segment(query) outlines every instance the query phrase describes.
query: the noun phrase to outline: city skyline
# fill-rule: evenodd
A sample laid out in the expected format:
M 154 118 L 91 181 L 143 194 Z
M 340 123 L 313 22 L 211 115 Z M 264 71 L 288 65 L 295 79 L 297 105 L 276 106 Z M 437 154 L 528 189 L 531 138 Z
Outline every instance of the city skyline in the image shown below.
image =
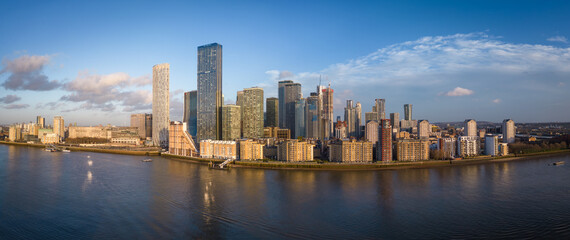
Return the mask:
M 147 28 L 157 28 L 161 23 L 151 23 L 164 14 L 144 20 L 136 15 L 132 21 L 124 20 L 116 14 L 130 7 L 144 14 L 157 10 L 147 8 L 148 4 L 118 4 L 112 10 L 87 3 L 67 3 L 74 11 L 58 10 L 56 5 L 39 2 L 25 7 L 17 3 L 6 3 L 6 11 L 0 18 L 0 29 L 7 34 L 0 41 L 0 104 L 3 114 L 0 124 L 32 121 L 37 115 L 45 116 L 48 124 L 54 116 L 64 116 L 66 122 L 84 125 L 112 124 L 126 126 L 132 113 L 152 113 L 152 65 L 164 62 L 171 63 L 170 90 L 171 120 L 182 121 L 183 92 L 196 90 L 196 47 L 213 42 L 224 45 L 224 92 L 226 103 L 233 103 L 238 90 L 255 86 L 263 88 L 265 98 L 278 96 L 278 80 L 290 80 L 301 83 L 303 96 L 308 97 L 322 78 L 321 86 L 330 83 L 335 91 L 334 117 L 342 116 L 346 100 L 361 102 L 364 113 L 373 107 L 374 99 L 386 99 L 386 115 L 395 112 L 404 117 L 403 104 L 413 104 L 414 119 L 427 119 L 431 122 L 460 121 L 471 118 L 481 121 L 499 122 L 510 117 L 517 122 L 569 121 L 570 114 L 568 110 L 570 65 L 568 37 L 570 33 L 565 23 L 570 22 L 568 3 L 555 1 L 545 3 L 531 1 L 517 4 L 514 9 L 507 2 L 499 3 L 483 2 L 471 5 L 464 3 L 397 3 L 375 2 L 307 4 L 301 9 L 281 3 L 270 5 L 246 3 L 240 7 L 252 7 L 251 17 L 229 24 L 231 17 L 241 15 L 232 11 L 231 3 L 221 9 L 229 18 L 199 25 L 194 24 L 207 15 L 196 10 L 202 6 L 180 3 L 156 7 L 169 13 L 170 25 L 163 28 L 166 34 L 145 39 Z M 279 14 L 293 11 L 300 16 L 298 20 L 274 16 L 268 12 L 280 6 Z M 25 10 L 31 18 L 15 22 L 11 20 Z M 55 13 L 38 23 L 40 13 L 47 9 Z M 85 17 L 79 23 L 64 25 L 58 22 L 68 22 L 79 16 Z M 102 12 L 109 13 L 107 21 L 97 18 Z M 46 40 L 36 37 L 49 34 L 54 39 Z M 397 21 L 399 27 L 390 27 L 391 20 Z M 423 23 L 423 18 L 433 19 L 432 23 Z M 221 29 L 208 29 L 219 24 Z M 517 16 L 518 22 L 508 21 Z M 522 23 L 526 28 L 516 30 Z M 390 13 L 404 13 L 397 17 Z

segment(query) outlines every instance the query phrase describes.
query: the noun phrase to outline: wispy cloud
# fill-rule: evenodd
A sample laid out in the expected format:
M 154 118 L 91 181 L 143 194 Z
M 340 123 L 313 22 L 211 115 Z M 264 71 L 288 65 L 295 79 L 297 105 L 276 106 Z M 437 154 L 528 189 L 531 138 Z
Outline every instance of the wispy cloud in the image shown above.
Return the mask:
M 0 103 L 2 103 L 9 104 L 17 101 L 21 99 L 19 96 L 15 95 L 7 95 L 7 96 L 0 98 Z
M 63 89 L 71 93 L 70 94 L 62 96 L 60 100 L 71 102 L 82 103 L 79 107 L 65 110 L 67 111 L 73 111 L 85 109 L 90 110 L 115 111 L 118 106 L 122 106 L 124 111 L 132 111 L 144 109 L 149 109 L 152 102 L 152 95 L 150 91 L 146 90 L 136 90 L 132 88 L 151 84 L 150 77 L 146 76 L 134 78 L 125 73 L 114 73 L 105 75 L 93 74 L 86 72 L 80 72 L 74 80 L 63 85 Z
M 8 109 L 21 109 L 29 107 L 29 105 L 27 104 L 11 104 L 3 106 L 3 108 Z
M 501 99 L 497 98 L 497 99 L 492 100 L 492 102 L 497 104 L 501 102 Z
M 555 42 L 568 43 L 568 41 L 566 37 L 562 36 L 555 36 L 548 38 L 547 41 Z
M 456 88 L 452 90 L 442 94 L 442 95 L 447 96 L 464 96 L 471 95 L 475 92 L 472 90 L 459 87 L 456 87 Z
M 45 65 L 50 62 L 51 56 L 46 55 L 44 56 L 34 56 L 24 55 L 12 60 L 5 58 L 2 62 L 3 67 L 0 71 L 0 75 L 8 74 L 8 78 L 1 84 L 5 89 L 14 90 L 23 90 L 44 91 L 56 89 L 62 85 L 58 80 L 50 80 L 42 71 Z

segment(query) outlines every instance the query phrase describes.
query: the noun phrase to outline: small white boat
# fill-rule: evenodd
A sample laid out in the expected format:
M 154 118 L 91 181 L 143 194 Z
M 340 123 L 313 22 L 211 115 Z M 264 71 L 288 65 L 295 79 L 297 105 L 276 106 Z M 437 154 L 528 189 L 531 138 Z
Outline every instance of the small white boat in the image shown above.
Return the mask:
M 146 159 L 142 160 L 142 162 L 151 162 L 154 160 L 150 159 Z
M 71 151 L 67 149 L 63 149 L 62 152 L 68 153 L 71 152 Z
M 555 162 L 551 165 L 564 165 L 565 162 L 563 161 L 557 161 L 559 162 Z

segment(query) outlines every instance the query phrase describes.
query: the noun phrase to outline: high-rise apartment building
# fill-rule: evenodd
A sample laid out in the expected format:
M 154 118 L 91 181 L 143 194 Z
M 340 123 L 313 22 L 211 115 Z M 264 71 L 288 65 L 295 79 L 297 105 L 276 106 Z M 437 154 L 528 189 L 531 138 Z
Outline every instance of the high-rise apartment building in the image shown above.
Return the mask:
M 408 121 L 412 120 L 412 104 L 404 104 L 404 120 L 408 120 Z
M 265 127 L 278 127 L 279 125 L 279 99 L 274 97 L 271 97 L 266 99 L 266 118 Z
M 64 139 L 65 137 L 65 127 L 64 120 L 62 116 L 55 116 L 53 120 L 53 129 L 55 134 L 57 134 L 58 138 L 60 141 Z
M 438 139 L 438 143 L 437 145 L 439 150 L 443 151 L 443 153 L 444 157 L 450 159 L 456 156 L 457 154 L 457 141 L 454 137 L 451 137 L 447 138 L 440 138 Z
M 139 137 L 144 139 L 152 136 L 152 114 L 140 113 L 142 114 L 131 114 L 130 127 L 134 127 L 137 128 L 137 132 Z
M 516 135 L 515 125 L 514 121 L 510 119 L 505 119 L 502 124 L 503 142 L 506 143 L 514 143 L 515 141 L 515 133 Z
M 378 122 L 378 113 L 373 111 L 374 112 L 365 112 L 365 119 L 364 123 L 368 123 L 370 121 L 374 121 Z
M 152 107 L 153 111 L 152 122 L 152 140 L 154 145 L 164 148 L 168 148 L 169 132 L 168 134 L 170 123 L 169 112 L 170 108 L 169 103 L 169 63 L 164 63 L 153 66 L 153 102 Z
M 197 137 L 199 140 L 212 139 L 221 139 L 221 128 L 222 124 L 221 109 L 223 104 L 222 87 L 222 45 L 215 43 L 198 47 L 197 74 Z
M 262 159 L 264 158 L 263 151 L 263 147 L 264 145 L 250 139 L 245 140 L 239 141 L 239 159 L 242 160 L 255 160 Z
M 38 124 L 40 128 L 45 128 L 45 118 L 41 117 L 42 116 L 37 116 L 37 124 Z
M 241 114 L 242 114 L 241 107 L 236 105 L 223 105 L 222 108 L 222 140 L 233 140 L 241 138 L 241 119 L 242 121 Z
M 420 120 L 418 124 L 418 137 L 421 138 L 429 138 L 430 132 L 431 132 L 430 125 L 429 121 L 427 120 Z
M 354 139 L 349 140 L 338 141 L 333 143 L 329 145 L 329 162 L 373 162 L 373 143 L 365 141 L 357 141 Z
M 293 140 L 286 140 L 277 145 L 277 160 L 282 161 L 292 162 L 307 161 L 313 161 L 313 153 L 314 145 L 307 142 L 301 142 L 295 139 Z
M 396 159 L 399 161 L 423 161 L 429 159 L 429 141 L 420 139 L 401 139 L 396 142 Z
M 195 137 L 197 132 L 197 91 L 195 90 L 193 91 L 185 92 L 184 95 L 184 113 L 183 120 L 186 124 L 188 129 L 187 130 L 189 134 Z
M 279 122 L 279 127 L 282 128 L 286 128 L 285 122 L 286 104 L 286 85 L 290 84 L 294 84 L 292 80 L 282 80 L 284 81 L 279 81 L 278 86 L 278 102 L 279 102 L 278 106 L 279 114 L 278 112 Z
M 392 161 L 393 156 L 392 151 L 392 128 L 390 124 L 390 119 L 382 119 L 377 130 L 378 134 L 378 141 L 376 145 L 376 157 L 377 161 L 387 162 L 388 161 Z
M 320 94 L 320 98 L 322 102 L 322 109 L 321 114 L 322 114 L 320 126 L 320 139 L 328 139 L 334 136 L 334 127 L 333 120 L 334 122 L 333 109 L 334 104 L 333 100 L 333 96 L 334 90 L 330 87 L 330 82 L 328 87 L 321 90 Z
M 485 154 L 488 155 L 494 156 L 499 155 L 499 145 L 498 136 L 491 135 L 487 135 L 486 137 L 485 135 Z
M 242 113 L 242 134 L 244 138 L 259 138 L 263 137 L 263 124 L 264 120 L 263 115 L 263 99 L 264 101 L 263 93 L 263 89 L 258 87 L 251 88 L 247 88 L 243 90 L 243 102 L 241 107 Z
M 381 119 L 386 119 L 385 106 L 385 99 L 375 99 L 375 105 L 374 109 L 376 110 L 377 116 L 377 121 L 379 121 Z
M 477 124 L 475 120 L 471 119 L 466 119 L 464 123 L 464 133 L 463 131 L 464 136 L 478 136 L 477 131 Z
M 293 136 L 296 138 L 301 137 L 306 137 L 306 121 L 305 117 L 306 113 L 306 102 L 304 98 L 295 101 L 295 129 L 294 133 L 297 135 Z
M 373 120 L 366 122 L 365 127 L 365 140 L 373 143 L 374 145 L 378 140 L 378 132 L 379 124 L 377 121 Z
M 306 122 L 305 126 L 306 130 L 306 137 L 316 139 L 321 137 L 321 130 L 320 126 L 321 120 L 321 112 L 319 111 L 320 107 L 320 98 L 318 93 L 311 93 L 310 97 L 306 98 L 306 107 L 305 118 Z
M 361 110 L 361 106 L 359 102 L 356 103 L 356 106 L 353 105 L 353 101 L 351 100 L 347 100 L 347 105 L 345 108 L 345 121 L 347 125 L 347 134 L 349 137 L 360 138 L 360 132 Z
M 457 152 L 458 156 L 462 157 L 466 157 L 479 155 L 480 149 L 480 140 L 478 136 L 460 136 L 457 140 Z

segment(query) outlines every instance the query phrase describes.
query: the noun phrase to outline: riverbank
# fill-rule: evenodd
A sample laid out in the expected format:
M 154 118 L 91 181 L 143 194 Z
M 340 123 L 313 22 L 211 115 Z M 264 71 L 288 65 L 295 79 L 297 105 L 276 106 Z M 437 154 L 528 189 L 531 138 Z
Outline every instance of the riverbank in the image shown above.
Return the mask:
M 143 151 L 145 150 L 138 151 L 134 150 L 112 149 L 98 148 L 82 147 L 78 147 L 62 145 L 56 145 L 56 146 L 74 151 L 93 152 L 103 153 L 120 154 L 126 155 L 149 156 L 158 156 L 160 155 L 159 151 Z M 14 142 L 0 141 L 0 145 L 1 144 L 32 147 L 40 148 L 44 148 L 47 146 L 43 144 L 28 143 Z
M 384 170 L 407 169 L 423 168 L 444 167 L 481 164 L 490 163 L 505 162 L 553 156 L 570 154 L 570 149 L 565 150 L 561 150 L 526 154 L 512 155 L 500 157 L 493 157 L 483 156 L 467 159 L 448 161 L 450 160 L 435 160 L 412 162 L 405 162 L 373 163 L 352 164 L 332 163 L 323 163 L 309 162 L 293 163 L 274 161 L 262 162 L 264 161 L 235 161 L 229 165 L 232 168 L 244 168 L 267 169 L 292 170 L 348 170 L 352 171 L 357 170 Z M 222 160 L 216 159 L 207 159 L 181 156 L 166 154 L 162 154 L 162 156 L 169 159 L 205 164 L 212 162 L 221 164 Z

